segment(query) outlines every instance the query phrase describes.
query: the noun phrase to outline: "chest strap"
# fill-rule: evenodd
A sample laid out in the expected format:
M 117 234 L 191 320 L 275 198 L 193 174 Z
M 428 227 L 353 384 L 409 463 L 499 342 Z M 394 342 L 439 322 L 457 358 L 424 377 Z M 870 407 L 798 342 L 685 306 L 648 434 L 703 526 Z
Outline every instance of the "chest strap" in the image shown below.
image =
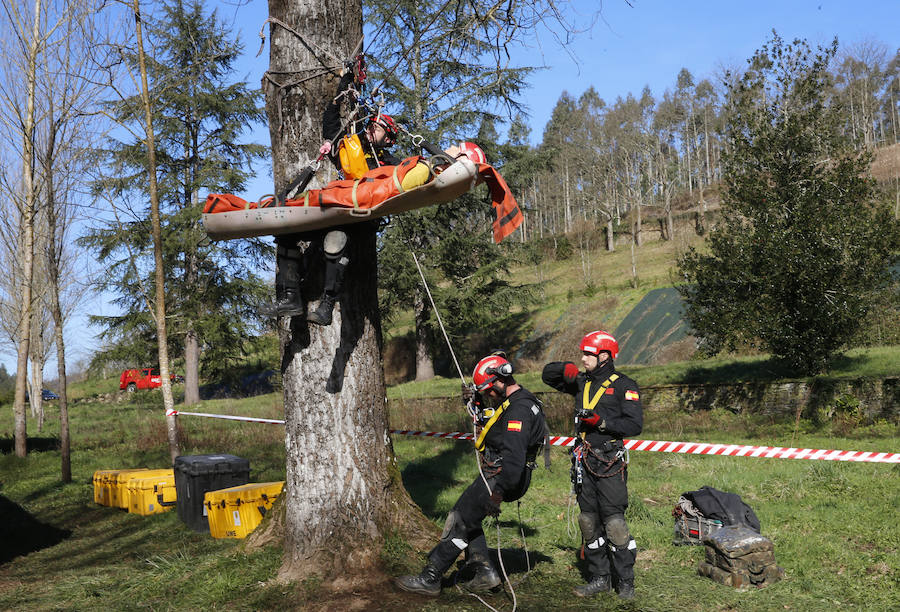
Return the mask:
M 601 398 L 612 383 L 620 377 L 616 374 L 612 374 L 600 387 L 600 388 L 593 398 L 590 397 L 590 392 L 591 380 L 587 381 L 583 390 L 582 403 L 583 410 L 593 410 Z M 586 432 L 580 432 L 580 438 L 585 440 Z

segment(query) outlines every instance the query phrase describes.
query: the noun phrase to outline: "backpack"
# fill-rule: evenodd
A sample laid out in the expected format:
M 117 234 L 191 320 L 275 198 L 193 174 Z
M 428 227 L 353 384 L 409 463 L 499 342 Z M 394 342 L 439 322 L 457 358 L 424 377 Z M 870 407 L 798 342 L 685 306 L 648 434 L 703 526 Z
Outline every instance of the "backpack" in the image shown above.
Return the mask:
M 698 490 L 684 493 L 683 497 L 691 501 L 701 515 L 710 519 L 722 521 L 723 525 L 735 525 L 747 527 L 760 534 L 760 522 L 752 508 L 743 501 L 739 495 L 721 491 L 711 487 L 705 486 Z

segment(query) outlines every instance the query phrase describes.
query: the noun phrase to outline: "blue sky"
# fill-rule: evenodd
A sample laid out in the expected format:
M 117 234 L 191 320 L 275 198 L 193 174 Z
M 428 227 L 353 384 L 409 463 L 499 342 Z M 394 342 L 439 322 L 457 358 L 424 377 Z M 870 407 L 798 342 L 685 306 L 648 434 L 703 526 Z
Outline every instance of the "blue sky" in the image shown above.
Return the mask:
M 528 97 L 533 142 L 538 142 L 553 109 L 563 90 L 576 97 L 592 85 L 608 103 L 631 92 L 638 94 L 646 84 L 657 96 L 673 85 L 680 68 L 688 68 L 697 80 L 714 77 L 724 67 L 738 67 L 770 38 L 773 27 L 785 40 L 801 36 L 814 44 L 829 42 L 836 35 L 843 46 L 871 39 L 896 49 L 900 43 L 897 1 L 772 0 L 703 2 L 688 0 L 630 0 L 630 5 L 623 0 L 574 0 L 570 5 L 585 17 L 602 5 L 602 18 L 564 50 L 552 36 L 545 34 L 515 52 L 513 60 L 520 65 L 542 65 L 546 68 L 534 74 Z M 268 63 L 268 46 L 257 59 L 260 42 L 258 34 L 267 15 L 267 0 L 208 2 L 209 7 L 217 6 L 222 19 L 233 19 L 246 50 L 237 74 L 256 87 Z M 68 330 L 69 353 L 76 359 L 87 355 L 94 346 L 93 333 L 79 316 Z M 273 190 L 267 169 L 262 171 L 243 196 L 253 200 Z M 83 312 L 108 313 L 114 310 L 98 297 L 84 306 Z M 15 372 L 15 354 L 0 355 L 9 373 Z M 268 144 L 268 133 L 265 128 L 254 131 L 253 140 Z M 55 376 L 55 363 L 52 358 L 47 370 L 48 376 Z M 582 17 L 577 21 L 588 26 L 588 18 Z

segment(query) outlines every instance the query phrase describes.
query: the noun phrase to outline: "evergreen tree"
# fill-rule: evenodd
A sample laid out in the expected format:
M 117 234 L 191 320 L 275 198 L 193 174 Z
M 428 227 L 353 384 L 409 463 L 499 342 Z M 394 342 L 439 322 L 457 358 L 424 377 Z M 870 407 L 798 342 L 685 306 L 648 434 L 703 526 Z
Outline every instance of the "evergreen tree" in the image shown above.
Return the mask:
M 201 346 L 205 375 L 214 375 L 226 367 L 229 360 L 240 354 L 246 339 L 255 332 L 253 310 L 268 290 L 253 271 L 250 259 L 266 255 L 267 248 L 259 241 L 232 241 L 210 244 L 200 224 L 201 199 L 208 192 L 235 192 L 244 189 L 251 161 L 265 156 L 264 146 L 239 142 L 246 125 L 262 120 L 259 96 L 248 89 L 246 82 L 228 82 L 241 47 L 215 12 L 207 14 L 201 0 L 171 0 L 163 5 L 160 21 L 150 24 L 156 54 L 147 65 L 152 81 L 151 94 L 157 114 L 155 122 L 165 254 L 167 309 L 171 319 L 170 354 L 185 358 L 186 404 L 197 400 Z M 153 289 L 147 288 L 146 268 L 150 242 L 146 209 L 133 210 L 134 221 L 111 223 L 82 238 L 82 243 L 94 248 L 108 269 L 99 289 L 117 294 L 114 303 L 122 309 L 122 315 L 92 317 L 93 322 L 103 326 L 107 348 L 97 357 L 144 365 L 149 356 L 155 354 L 155 328 L 145 304 Z M 145 146 L 141 140 L 126 142 L 112 139 L 106 152 L 110 176 L 95 187 L 124 199 L 145 194 Z M 111 111 L 122 126 L 135 122 L 136 98 L 108 103 Z
M 456 140 L 474 140 L 483 148 L 493 166 L 502 165 L 495 125 L 502 119 L 497 108 L 514 117 L 523 112 L 520 97 L 529 68 L 499 68 L 494 53 L 498 28 L 515 15 L 504 15 L 502 10 L 484 16 L 472 3 L 461 0 L 377 0 L 366 5 L 366 18 L 377 31 L 368 49 L 372 84 L 379 85 L 386 101 L 384 110 L 398 118 L 408 131 L 438 145 L 448 146 Z M 505 253 L 490 242 L 490 216 L 482 188 L 449 204 L 398 215 L 380 237 L 379 278 L 381 304 L 387 314 L 413 307 L 416 343 L 416 379 L 433 377 L 436 321 L 410 252 L 417 255 L 445 323 L 455 338 L 492 324 L 495 331 L 498 313 L 508 313 L 511 302 L 528 300 L 526 293 L 515 293 L 501 277 L 507 265 Z M 471 292 L 480 291 L 477 301 Z M 478 136 L 471 131 L 478 125 Z
M 723 160 L 725 188 L 721 223 L 711 232 L 708 255 L 692 249 L 678 263 L 687 284 L 679 288 L 687 303 L 686 315 L 708 354 L 748 344 L 765 348 L 801 374 L 821 373 L 855 334 L 873 302 L 873 295 L 890 282 L 889 268 L 900 244 L 900 227 L 887 208 L 875 200 L 873 182 L 865 176 L 871 156 L 854 152 L 842 130 L 843 108 L 827 95 L 833 89 L 827 68 L 838 44 L 813 52 L 803 40 L 786 44 L 776 34 L 771 42 L 755 53 L 744 76 L 729 88 L 727 135 L 729 146 Z

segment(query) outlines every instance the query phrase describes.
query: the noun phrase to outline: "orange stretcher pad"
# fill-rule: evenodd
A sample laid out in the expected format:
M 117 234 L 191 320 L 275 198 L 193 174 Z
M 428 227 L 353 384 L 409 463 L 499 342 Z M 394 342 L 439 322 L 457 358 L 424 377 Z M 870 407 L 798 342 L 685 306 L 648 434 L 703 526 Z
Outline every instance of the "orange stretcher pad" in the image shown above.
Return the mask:
M 383 166 L 369 171 L 361 179 L 333 181 L 321 189 L 312 189 L 286 201 L 284 206 L 277 206 L 272 196 L 254 203 L 231 194 L 209 194 L 204 208 L 203 223 L 211 239 L 228 239 L 309 231 L 375 218 L 449 201 L 458 197 L 482 181 L 489 186 L 492 201 L 494 241 L 498 243 L 523 222 L 523 216 L 508 186 L 500 174 L 489 164 L 476 164 L 467 159 L 459 159 L 423 185 L 403 191 L 403 178 L 423 160 L 419 155 L 405 159 L 398 166 Z

